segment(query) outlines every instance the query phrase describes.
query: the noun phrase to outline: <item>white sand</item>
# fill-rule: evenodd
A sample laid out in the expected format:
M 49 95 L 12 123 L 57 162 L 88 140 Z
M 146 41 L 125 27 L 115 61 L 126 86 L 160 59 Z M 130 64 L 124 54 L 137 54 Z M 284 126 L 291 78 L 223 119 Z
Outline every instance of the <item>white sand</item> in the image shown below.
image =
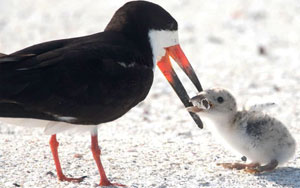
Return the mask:
M 271 110 L 272 114 L 285 123 L 298 142 L 300 141 L 300 129 L 298 123 L 300 119 L 300 2 L 296 0 L 275 0 L 271 1 L 251 0 L 240 1 L 236 0 L 166 1 L 156 1 L 166 9 L 178 20 L 181 45 L 196 71 L 204 87 L 222 86 L 231 90 L 238 100 L 240 106 L 255 96 L 278 103 L 276 107 Z M 169 85 L 157 68 L 156 77 L 151 91 L 146 100 L 121 118 L 111 123 L 102 125 L 99 131 L 99 143 L 102 147 L 102 158 L 107 174 L 112 181 L 122 183 L 132 187 L 155 187 L 159 188 L 172 187 L 239 187 L 300 187 L 300 169 L 299 150 L 291 161 L 274 172 L 260 175 L 252 175 L 241 172 L 226 170 L 216 166 L 216 162 L 227 162 L 240 161 L 240 156 L 235 156 L 218 144 L 207 129 L 199 130 Z M 89 148 L 91 136 L 87 133 L 73 135 L 66 133 L 59 134 L 58 138 L 61 143 L 60 152 L 64 172 L 75 177 L 84 175 L 89 176 L 80 184 L 60 182 L 54 177 L 47 175 L 48 171 L 55 173 L 55 169 L 48 143 L 49 136 L 45 136 L 42 129 L 27 129 L 0 124 L 0 187 L 16 187 L 14 184 L 24 187 L 95 187 L 100 179 Z M 94 33 L 103 29 L 116 9 L 126 1 L 92 0 L 83 1 L 59 0 L 44 1 L 28 0 L 1 0 L 0 5 L 0 52 L 8 53 L 39 42 Z M 177 69 L 190 95 L 195 94 L 195 89 L 185 76 Z M 266 55 L 260 55 L 257 50 L 262 45 L 265 49 Z M 81 154 L 83 158 L 75 158 L 73 154 Z

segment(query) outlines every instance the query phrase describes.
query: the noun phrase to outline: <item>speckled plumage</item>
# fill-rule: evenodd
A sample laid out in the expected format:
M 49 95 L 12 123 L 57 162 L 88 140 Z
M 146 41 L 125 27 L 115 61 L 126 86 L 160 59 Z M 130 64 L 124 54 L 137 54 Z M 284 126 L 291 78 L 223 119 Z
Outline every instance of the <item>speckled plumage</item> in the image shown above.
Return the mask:
M 225 144 L 240 154 L 247 157 L 254 164 L 268 164 L 272 161 L 277 163 L 275 166 L 282 164 L 292 157 L 295 152 L 296 144 L 294 139 L 286 127 L 278 120 L 264 113 L 260 110 L 248 110 L 238 111 L 235 99 L 227 90 L 219 88 L 214 88 L 203 91 L 191 99 L 194 106 L 188 109 L 190 111 L 196 111 L 204 119 L 204 123 L 208 123 L 208 120 L 212 122 L 212 131 L 223 140 Z M 202 102 L 211 104 L 208 108 L 203 107 Z M 236 168 L 231 166 L 228 168 Z M 241 169 L 249 168 L 247 167 Z
M 274 159 L 275 159 L 281 164 L 285 162 L 294 154 L 295 150 L 295 141 L 292 136 L 284 125 L 278 120 L 262 112 L 254 111 L 248 111 L 244 110 L 236 113 L 235 118 L 232 125 L 232 131 L 237 131 L 237 138 L 240 134 L 240 140 L 244 140 L 247 142 L 237 142 L 236 144 L 232 143 L 234 148 L 240 144 L 245 146 L 237 150 L 239 151 L 249 159 L 254 162 L 258 162 L 264 164 L 269 162 Z

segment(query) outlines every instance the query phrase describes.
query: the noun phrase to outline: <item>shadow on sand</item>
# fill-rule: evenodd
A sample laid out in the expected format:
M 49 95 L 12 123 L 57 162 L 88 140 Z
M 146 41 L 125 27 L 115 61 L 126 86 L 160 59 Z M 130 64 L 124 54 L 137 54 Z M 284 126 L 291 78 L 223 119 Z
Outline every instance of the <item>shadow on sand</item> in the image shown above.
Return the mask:
M 296 188 L 300 187 L 300 168 L 288 167 L 279 167 L 281 168 L 277 168 L 274 172 L 266 173 L 260 175 L 256 175 L 260 178 L 265 179 L 276 184 L 283 186 L 287 186 L 291 187 Z

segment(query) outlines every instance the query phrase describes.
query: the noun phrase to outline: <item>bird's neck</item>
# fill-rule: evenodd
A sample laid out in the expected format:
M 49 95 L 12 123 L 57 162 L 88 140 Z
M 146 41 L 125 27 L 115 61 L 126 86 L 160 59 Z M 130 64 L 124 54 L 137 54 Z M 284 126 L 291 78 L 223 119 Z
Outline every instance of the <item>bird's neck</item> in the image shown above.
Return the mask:
M 126 18 L 118 20 L 113 18 L 110 22 L 105 29 L 105 31 L 116 32 L 122 34 L 126 39 L 127 40 L 134 45 L 136 50 L 137 50 L 141 53 L 143 57 L 143 61 L 142 62 L 147 66 L 153 68 L 153 63 L 152 59 L 153 55 L 148 35 L 149 30 L 145 27 L 138 27 L 138 25 L 134 25 L 125 22 Z
M 232 127 L 231 126 L 234 120 L 234 114 L 206 114 L 205 116 L 201 115 L 202 118 L 203 116 L 204 121 L 208 122 L 209 126 L 210 127 L 215 131 L 219 132 L 230 131 L 230 130 Z

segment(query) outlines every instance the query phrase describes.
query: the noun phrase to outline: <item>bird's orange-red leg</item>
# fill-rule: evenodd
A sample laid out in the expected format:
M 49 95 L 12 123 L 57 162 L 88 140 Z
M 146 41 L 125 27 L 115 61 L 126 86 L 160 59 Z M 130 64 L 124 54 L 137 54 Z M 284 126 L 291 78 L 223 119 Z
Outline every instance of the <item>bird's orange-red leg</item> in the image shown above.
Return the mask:
M 111 183 L 108 179 L 105 172 L 100 159 L 101 151 L 98 144 L 98 138 L 97 133 L 95 133 L 91 135 L 91 148 L 93 156 L 98 168 L 98 170 L 100 174 L 100 181 L 99 185 L 102 186 L 119 186 L 126 187 L 126 185 L 124 185 L 116 183 Z
M 59 145 L 58 141 L 56 139 L 56 134 L 55 134 L 51 136 L 50 141 L 50 145 L 51 149 L 55 164 L 57 173 L 57 176 L 60 181 L 78 182 L 81 182 L 86 176 L 79 178 L 69 178 L 64 175 L 62 171 L 58 155 L 58 150 L 57 150 Z

